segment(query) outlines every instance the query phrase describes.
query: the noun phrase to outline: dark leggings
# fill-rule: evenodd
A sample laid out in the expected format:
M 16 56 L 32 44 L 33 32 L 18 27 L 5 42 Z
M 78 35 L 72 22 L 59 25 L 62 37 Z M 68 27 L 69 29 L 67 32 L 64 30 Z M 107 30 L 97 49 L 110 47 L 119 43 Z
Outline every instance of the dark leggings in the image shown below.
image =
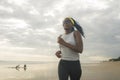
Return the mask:
M 78 61 L 72 61 L 60 60 L 58 67 L 58 72 L 59 80 L 68 80 L 68 77 L 70 77 L 70 80 L 80 80 L 82 72 L 80 63 L 79 59 Z

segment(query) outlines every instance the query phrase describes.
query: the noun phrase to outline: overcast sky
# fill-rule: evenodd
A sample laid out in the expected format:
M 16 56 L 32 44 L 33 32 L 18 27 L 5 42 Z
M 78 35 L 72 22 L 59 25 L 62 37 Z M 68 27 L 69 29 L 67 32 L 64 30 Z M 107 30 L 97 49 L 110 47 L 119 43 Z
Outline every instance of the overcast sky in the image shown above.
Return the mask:
M 80 23 L 84 30 L 86 38 L 85 39 L 83 38 L 84 45 L 84 49 L 83 54 L 79 55 L 82 57 L 80 57 L 82 62 L 94 62 L 104 60 L 106 60 L 110 58 L 115 58 L 119 56 L 120 56 L 120 4 L 119 6 L 120 0 L 67 0 L 0 0 L 0 60 L 30 60 L 35 61 L 33 60 L 46 61 L 50 61 L 59 60 L 54 55 L 54 54 L 59 48 L 57 42 L 57 37 L 64 32 L 62 25 L 62 22 L 64 18 L 69 16 L 74 18 L 74 19 Z

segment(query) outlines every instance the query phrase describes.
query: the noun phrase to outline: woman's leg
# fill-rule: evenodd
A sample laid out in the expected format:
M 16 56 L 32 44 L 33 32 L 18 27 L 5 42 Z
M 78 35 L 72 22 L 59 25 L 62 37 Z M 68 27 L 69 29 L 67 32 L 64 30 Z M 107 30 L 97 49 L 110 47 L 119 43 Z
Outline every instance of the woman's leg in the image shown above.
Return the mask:
M 71 61 L 70 72 L 70 79 L 73 80 L 80 80 L 82 72 L 80 62 L 78 61 L 73 61 L 72 63 Z
M 60 61 L 58 67 L 58 72 L 59 80 L 68 80 L 68 77 L 69 73 L 68 75 L 67 63 L 65 61 L 61 60 Z

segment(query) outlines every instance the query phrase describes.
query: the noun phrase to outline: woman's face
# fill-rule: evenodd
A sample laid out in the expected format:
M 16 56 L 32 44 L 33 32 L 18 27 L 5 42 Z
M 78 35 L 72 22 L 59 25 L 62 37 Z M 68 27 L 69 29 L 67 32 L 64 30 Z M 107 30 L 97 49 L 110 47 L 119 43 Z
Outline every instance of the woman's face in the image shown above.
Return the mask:
M 69 19 L 67 17 L 63 22 L 63 26 L 65 30 L 70 30 L 73 26 L 73 25 Z

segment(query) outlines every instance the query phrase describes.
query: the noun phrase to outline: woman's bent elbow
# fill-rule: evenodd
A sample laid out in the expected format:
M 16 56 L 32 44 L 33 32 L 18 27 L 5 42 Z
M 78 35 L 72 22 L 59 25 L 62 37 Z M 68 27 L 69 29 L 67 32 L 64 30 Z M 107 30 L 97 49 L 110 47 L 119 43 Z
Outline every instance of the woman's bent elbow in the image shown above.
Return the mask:
M 81 49 L 77 50 L 78 53 L 82 54 L 83 50 L 79 50 Z
M 83 50 L 83 48 L 81 48 L 80 50 L 79 48 L 79 53 L 82 54 Z

